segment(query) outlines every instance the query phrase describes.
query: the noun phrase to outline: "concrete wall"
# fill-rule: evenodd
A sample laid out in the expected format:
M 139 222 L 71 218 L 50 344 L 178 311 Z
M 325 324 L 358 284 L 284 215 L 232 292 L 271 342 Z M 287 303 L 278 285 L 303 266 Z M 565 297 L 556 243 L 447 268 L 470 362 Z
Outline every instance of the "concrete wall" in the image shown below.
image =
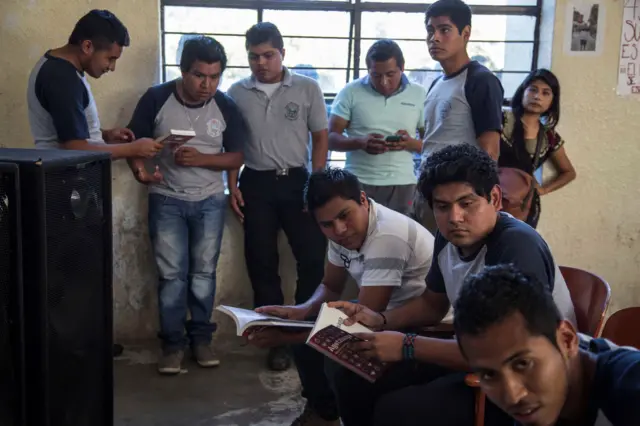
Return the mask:
M 566 188 L 543 199 L 543 212 L 540 227 L 560 263 L 587 268 L 604 276 L 613 286 L 613 309 L 640 304 L 640 287 L 637 282 L 640 271 L 640 221 L 637 182 L 634 167 L 640 159 L 640 147 L 636 136 L 640 134 L 639 105 L 636 99 L 620 99 L 615 93 L 617 58 L 621 24 L 621 2 L 606 1 L 605 46 L 603 56 L 595 58 L 569 58 L 563 55 L 561 37 L 555 37 L 552 67 L 563 84 L 561 132 L 567 141 L 567 150 L 578 171 L 578 180 Z M 0 126 L 3 136 L 0 143 L 7 146 L 30 147 L 31 142 L 26 115 L 25 88 L 28 75 L 33 65 L 46 49 L 64 44 L 76 20 L 91 8 L 109 8 L 129 26 L 133 45 L 125 51 L 115 73 L 91 82 L 99 107 L 103 127 L 125 126 L 138 98 L 149 85 L 159 81 L 159 6 L 156 0 L 4 0 L 0 4 L 0 74 Z M 115 163 L 113 184 L 114 214 L 115 329 L 118 339 L 154 338 L 157 322 L 155 277 L 146 228 L 146 203 L 144 189 L 133 180 L 124 164 Z M 218 303 L 251 305 L 251 292 L 243 257 L 242 229 L 229 213 L 218 271 Z M 294 263 L 285 239 L 281 238 L 281 270 L 289 300 L 295 280 Z M 555 34 L 562 35 L 566 0 L 561 0 L 556 9 Z M 228 331 L 230 323 L 223 321 L 223 328 Z

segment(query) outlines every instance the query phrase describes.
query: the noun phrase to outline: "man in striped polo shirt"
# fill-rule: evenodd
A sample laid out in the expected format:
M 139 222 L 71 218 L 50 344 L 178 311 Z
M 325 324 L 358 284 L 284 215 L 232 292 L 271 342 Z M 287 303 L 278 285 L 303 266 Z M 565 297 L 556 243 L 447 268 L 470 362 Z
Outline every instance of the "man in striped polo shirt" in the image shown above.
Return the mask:
M 295 306 L 274 306 L 261 308 L 257 311 L 292 319 L 308 319 L 317 316 L 323 303 L 337 300 L 342 296 L 349 275 L 355 280 L 359 288 L 358 301 L 364 306 L 378 312 L 400 306 L 426 289 L 425 279 L 433 256 L 434 237 L 422 226 L 407 216 L 394 211 L 370 199 L 362 189 L 357 177 L 348 170 L 329 168 L 311 174 L 306 191 L 306 202 L 309 210 L 330 242 L 328 252 L 328 260 L 322 281 L 315 293 L 306 301 Z M 304 344 L 309 332 L 295 333 L 283 333 L 278 327 L 251 335 L 250 341 L 258 346 L 271 347 L 286 343 L 292 344 L 296 358 L 296 363 L 303 387 L 303 395 L 308 401 L 301 419 L 314 419 L 314 422 L 293 424 L 338 425 L 335 397 L 330 389 L 324 369 L 325 356 Z M 352 373 L 345 369 L 346 375 Z

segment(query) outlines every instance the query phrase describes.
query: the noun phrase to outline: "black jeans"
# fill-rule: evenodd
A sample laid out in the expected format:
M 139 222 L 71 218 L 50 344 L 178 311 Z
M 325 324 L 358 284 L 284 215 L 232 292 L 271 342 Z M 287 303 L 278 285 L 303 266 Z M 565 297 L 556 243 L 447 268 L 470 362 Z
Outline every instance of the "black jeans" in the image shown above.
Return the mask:
M 307 213 L 303 211 L 303 190 L 308 178 L 308 171 L 303 168 L 290 169 L 287 176 L 278 176 L 272 171 L 257 171 L 245 168 L 240 178 L 240 189 L 244 197 L 245 258 L 254 293 L 254 306 L 279 305 L 284 303 L 280 277 L 278 273 L 279 259 L 277 245 L 277 237 L 280 227 L 284 230 L 297 262 L 297 286 L 295 296 L 296 303 L 306 302 L 313 294 L 321 282 L 324 274 L 324 267 L 327 245 L 326 239 L 314 219 Z M 305 344 L 292 346 L 294 358 L 303 388 L 302 395 L 319 415 L 326 420 L 333 420 L 338 418 L 336 403 L 323 369 L 324 356 Z
M 377 382 L 372 384 L 327 358 L 325 365 L 327 375 L 335 392 L 342 421 L 344 426 L 423 426 L 427 425 L 442 426 L 460 426 L 473 425 L 475 416 L 475 391 L 464 383 L 465 374 L 432 364 L 407 361 L 393 364 Z M 487 400 L 486 409 L 485 424 L 493 426 L 512 426 L 514 421 Z
M 277 242 L 279 230 L 283 228 L 297 262 L 297 284 L 295 297 L 296 303 L 305 302 L 314 292 L 323 278 L 327 241 L 314 219 L 304 211 L 303 192 L 309 173 L 304 167 L 289 169 L 288 175 L 278 176 L 275 171 L 256 171 L 245 167 L 240 177 L 240 187 L 244 201 L 245 258 L 249 276 L 254 292 L 254 303 L 256 307 L 267 305 L 282 305 L 284 301 L 279 273 L 279 258 Z

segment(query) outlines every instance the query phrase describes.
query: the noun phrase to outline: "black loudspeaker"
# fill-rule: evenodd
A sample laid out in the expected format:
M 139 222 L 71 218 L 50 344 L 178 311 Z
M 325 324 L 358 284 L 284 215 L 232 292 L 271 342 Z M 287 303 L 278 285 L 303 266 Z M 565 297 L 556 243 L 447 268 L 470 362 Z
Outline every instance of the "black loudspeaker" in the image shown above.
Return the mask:
M 23 282 L 23 316 L 25 349 L 23 363 L 26 374 L 26 426 L 113 426 L 112 251 L 111 163 L 109 154 L 101 152 L 28 149 L 0 149 L 0 162 L 15 163 L 19 168 Z
M 18 167 L 11 163 L 0 163 L 0 425 L 23 425 L 25 421 L 25 380 L 24 359 L 25 355 L 24 336 L 24 316 L 23 312 L 21 251 L 20 214 L 20 199 Z

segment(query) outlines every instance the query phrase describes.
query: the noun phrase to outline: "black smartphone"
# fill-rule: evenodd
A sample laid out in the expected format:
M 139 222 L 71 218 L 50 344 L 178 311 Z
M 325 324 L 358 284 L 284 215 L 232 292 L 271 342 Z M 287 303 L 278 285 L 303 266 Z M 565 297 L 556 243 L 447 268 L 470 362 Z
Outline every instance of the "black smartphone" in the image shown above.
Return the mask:
M 396 143 L 401 141 L 401 136 L 399 135 L 393 135 L 391 136 L 387 136 L 385 139 L 386 142 L 392 143 Z

